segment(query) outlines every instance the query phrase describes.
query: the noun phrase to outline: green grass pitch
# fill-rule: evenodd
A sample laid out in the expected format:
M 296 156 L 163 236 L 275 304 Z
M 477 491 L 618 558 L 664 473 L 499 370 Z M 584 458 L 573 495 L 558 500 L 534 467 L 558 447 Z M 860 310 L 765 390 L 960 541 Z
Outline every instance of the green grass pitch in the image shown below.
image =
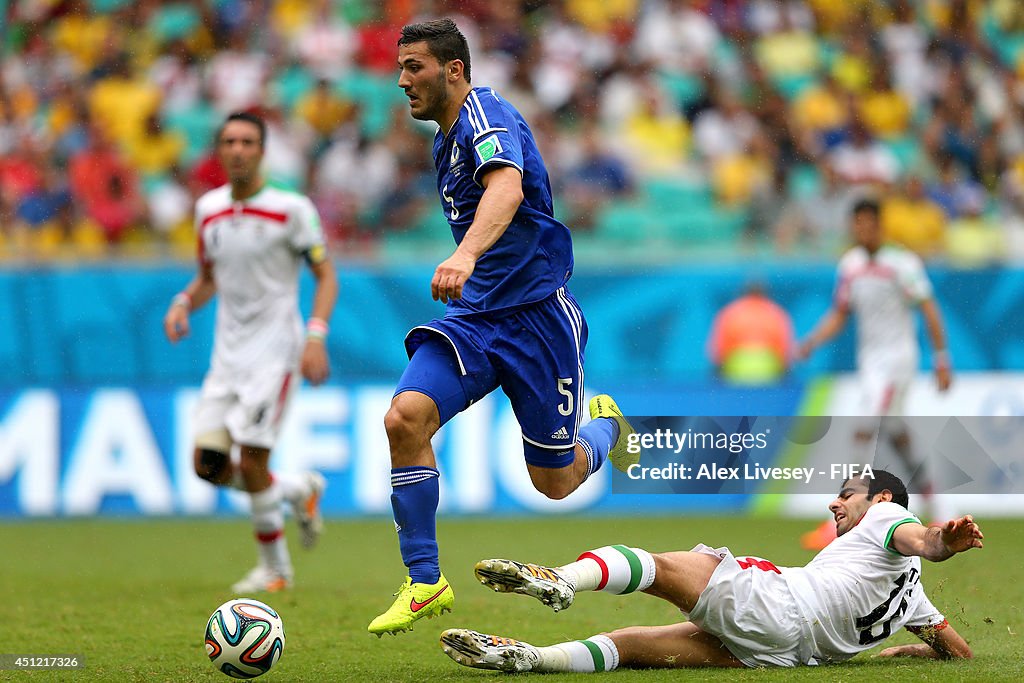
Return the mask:
M 798 547 L 797 536 L 810 526 L 806 521 L 740 517 L 623 518 L 548 517 L 537 519 L 442 520 L 439 529 L 443 567 L 457 594 L 455 613 L 417 624 L 414 632 L 379 639 L 366 633 L 368 620 L 387 607 L 404 576 L 392 523 L 386 519 L 330 522 L 320 547 L 309 553 L 298 550 L 293 524 L 289 522 L 297 580 L 292 592 L 263 598 L 283 615 L 288 640 L 282 660 L 262 681 L 483 681 L 502 675 L 461 668 L 442 654 L 436 640 L 443 628 L 460 626 L 489 631 L 544 645 L 633 624 L 665 624 L 680 618 L 670 605 L 645 595 L 582 594 L 570 610 L 556 614 L 531 599 L 491 593 L 476 583 L 471 570 L 476 559 L 505 556 L 552 565 L 574 559 L 580 551 L 612 543 L 623 543 L 652 550 L 688 549 L 698 542 L 729 546 L 735 551 L 763 556 L 783 565 L 804 564 L 812 555 Z M 0 680 L 123 681 L 228 681 L 210 665 L 203 648 L 203 633 L 209 613 L 232 596 L 226 588 L 255 562 L 251 532 L 245 520 L 81 521 L 0 522 L 0 653 L 84 655 L 87 669 L 79 671 L 38 672 L 0 671 Z M 1024 680 L 1024 521 L 981 519 L 987 547 L 936 565 L 926 563 L 923 579 L 930 597 L 971 644 L 977 659 L 964 663 L 877 659 L 866 653 L 843 665 L 780 671 L 619 671 L 603 676 L 610 681 L 771 680 Z M 583 675 L 543 675 L 543 683 L 582 679 Z M 888 643 L 915 642 L 905 632 Z

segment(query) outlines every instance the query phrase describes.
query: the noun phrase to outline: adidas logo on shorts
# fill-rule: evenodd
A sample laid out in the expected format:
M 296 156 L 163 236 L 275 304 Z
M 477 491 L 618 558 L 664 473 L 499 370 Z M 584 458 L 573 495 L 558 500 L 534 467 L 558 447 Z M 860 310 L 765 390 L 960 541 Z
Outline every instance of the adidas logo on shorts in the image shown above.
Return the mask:
M 565 427 L 563 426 L 556 431 L 551 434 L 549 438 L 556 439 L 568 439 L 569 435 Z

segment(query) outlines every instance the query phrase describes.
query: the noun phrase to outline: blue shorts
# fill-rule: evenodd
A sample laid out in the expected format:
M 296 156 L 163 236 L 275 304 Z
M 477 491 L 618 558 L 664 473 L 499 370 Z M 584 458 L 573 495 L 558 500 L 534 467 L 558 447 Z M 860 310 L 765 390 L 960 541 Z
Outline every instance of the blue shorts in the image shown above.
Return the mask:
M 583 363 L 588 330 L 582 311 L 566 288 L 562 287 L 545 300 L 509 311 L 443 318 L 412 328 L 404 343 L 411 359 L 394 392 L 416 391 L 429 396 L 437 405 L 441 425 L 500 386 L 509 399 L 522 431 L 525 459 L 531 465 L 549 468 L 566 467 L 574 461 L 574 449 L 579 429 L 583 396 Z

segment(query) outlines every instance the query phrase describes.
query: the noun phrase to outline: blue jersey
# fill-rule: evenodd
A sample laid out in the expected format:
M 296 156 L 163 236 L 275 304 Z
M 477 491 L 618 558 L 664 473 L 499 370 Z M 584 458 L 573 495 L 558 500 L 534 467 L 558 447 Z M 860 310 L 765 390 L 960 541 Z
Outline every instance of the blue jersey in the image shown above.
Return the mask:
M 569 229 L 554 218 L 550 184 L 546 169 L 528 125 L 518 111 L 489 88 L 472 88 L 449 133 L 438 130 L 434 140 L 433 153 L 441 202 L 456 241 L 460 244 L 475 217 L 476 209 L 484 191 L 481 181 L 485 173 L 501 165 L 512 166 L 521 172 L 524 198 L 507 229 L 492 247 L 480 257 L 471 276 L 464 286 L 461 298 L 448 302 L 447 315 L 464 315 L 507 308 L 544 300 L 570 279 L 573 267 L 572 243 Z

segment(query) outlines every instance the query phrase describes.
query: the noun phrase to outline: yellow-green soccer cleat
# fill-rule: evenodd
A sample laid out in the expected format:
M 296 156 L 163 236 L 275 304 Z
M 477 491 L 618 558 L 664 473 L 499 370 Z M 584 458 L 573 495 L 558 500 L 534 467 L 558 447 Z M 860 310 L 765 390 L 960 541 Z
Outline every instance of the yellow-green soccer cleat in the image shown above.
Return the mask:
M 430 618 L 451 611 L 454 601 L 454 594 L 448 582 L 442 574 L 438 582 L 433 584 L 415 583 L 408 576 L 396 594 L 396 600 L 388 610 L 374 619 L 368 627 L 368 631 L 381 637 L 386 633 L 396 634 L 403 631 L 412 630 L 414 621 L 424 617 Z
M 625 472 L 630 465 L 637 464 L 640 459 L 640 453 L 630 453 L 627 449 L 628 437 L 636 431 L 625 418 L 614 400 L 608 394 L 602 394 L 592 398 L 589 405 L 591 419 L 604 418 L 610 418 L 615 420 L 619 427 L 619 434 L 615 443 L 611 448 L 608 455 L 608 459 L 617 470 Z

